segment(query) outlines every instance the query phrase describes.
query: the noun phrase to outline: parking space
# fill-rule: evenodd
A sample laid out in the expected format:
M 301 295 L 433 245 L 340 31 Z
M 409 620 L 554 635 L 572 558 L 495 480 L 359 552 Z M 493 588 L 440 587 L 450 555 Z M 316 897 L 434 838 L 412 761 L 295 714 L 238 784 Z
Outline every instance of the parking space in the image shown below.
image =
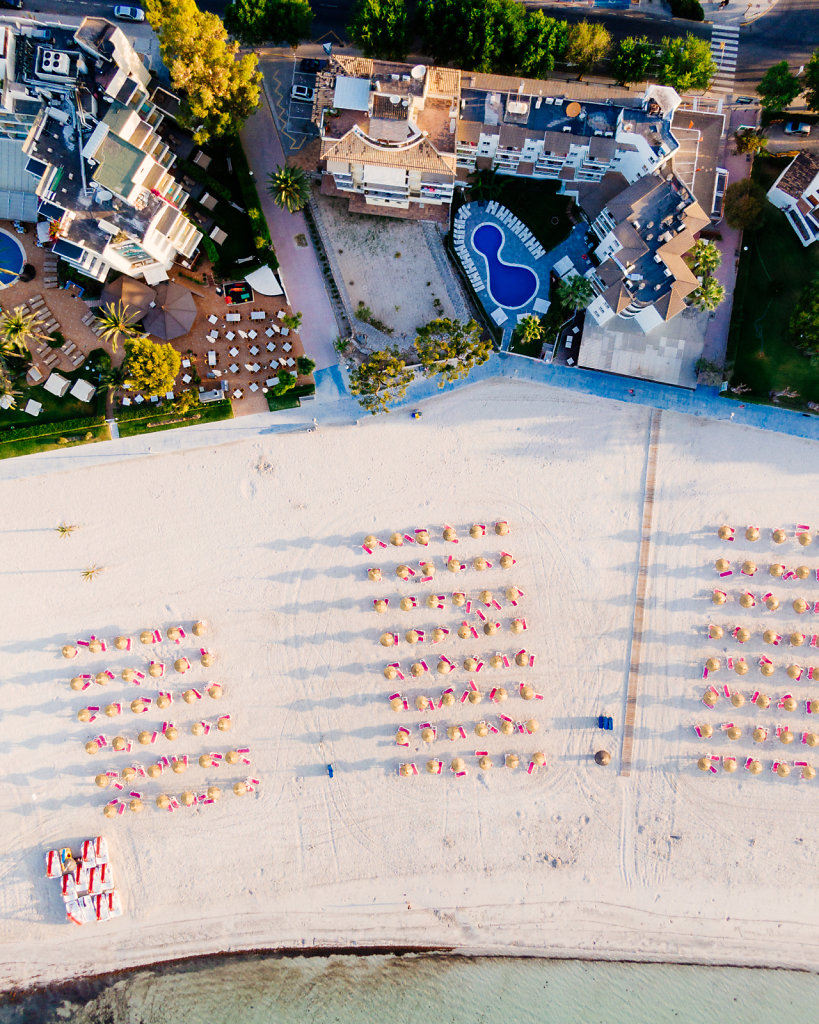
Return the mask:
M 312 110 L 316 84 L 316 74 L 322 63 L 311 59 L 303 59 L 294 66 L 287 94 L 287 105 L 286 128 L 289 133 L 311 137 L 318 134 L 317 126 L 312 122 Z

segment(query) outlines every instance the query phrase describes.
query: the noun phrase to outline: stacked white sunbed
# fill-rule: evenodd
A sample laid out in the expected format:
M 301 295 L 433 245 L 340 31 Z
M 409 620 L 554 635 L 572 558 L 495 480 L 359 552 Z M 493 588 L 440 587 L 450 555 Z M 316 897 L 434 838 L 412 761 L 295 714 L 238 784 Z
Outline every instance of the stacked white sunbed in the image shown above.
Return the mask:
M 83 841 L 80 856 L 75 859 L 69 847 L 48 851 L 46 855 L 46 876 L 60 880 L 61 894 L 65 904 L 67 920 L 79 925 L 96 921 L 104 921 L 121 916 L 123 911 L 120 894 L 114 887 L 113 872 L 109 861 L 107 842 L 103 836 Z

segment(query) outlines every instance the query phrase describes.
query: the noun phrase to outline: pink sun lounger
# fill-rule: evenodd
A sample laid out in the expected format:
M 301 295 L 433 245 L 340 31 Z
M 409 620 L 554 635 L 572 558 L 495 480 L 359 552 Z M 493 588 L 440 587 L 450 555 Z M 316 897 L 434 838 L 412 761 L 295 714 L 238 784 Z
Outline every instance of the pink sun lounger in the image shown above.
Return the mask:
M 771 771 L 775 774 L 781 762 L 776 760 L 772 763 L 771 767 Z
M 796 578 L 796 573 L 792 570 L 788 570 L 783 575 L 781 580 L 786 581 Z
M 719 573 L 720 578 L 728 577 L 733 575 L 733 570 L 727 570 Z
M 476 608 L 475 611 L 476 614 L 484 623 L 488 621 L 486 615 L 480 608 Z M 470 604 L 468 601 L 467 610 L 468 612 Z
M 409 543 L 416 543 L 416 537 L 410 534 L 404 533 L 402 538 Z
M 753 762 L 754 758 L 749 756 L 746 760 L 744 767 L 746 770 L 750 770 L 750 766 Z
M 509 659 L 507 655 L 502 655 L 502 662 L 505 668 L 509 668 L 510 667 L 510 663 Z

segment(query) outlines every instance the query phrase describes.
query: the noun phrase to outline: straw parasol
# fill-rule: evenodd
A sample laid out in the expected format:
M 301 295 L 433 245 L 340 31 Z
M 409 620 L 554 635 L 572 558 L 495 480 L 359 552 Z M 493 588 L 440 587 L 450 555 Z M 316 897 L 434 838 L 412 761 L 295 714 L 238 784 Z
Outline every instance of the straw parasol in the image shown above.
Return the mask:
M 233 789 L 234 794 L 238 796 L 246 795 L 248 791 L 247 786 L 244 782 L 238 782 L 234 784 Z
M 763 634 L 763 641 L 768 644 L 772 645 L 776 643 L 778 635 L 775 630 L 767 629 Z
M 162 773 L 162 767 L 158 764 L 153 764 L 148 766 L 146 770 L 146 774 L 152 779 L 159 778 Z
M 443 540 L 450 542 L 454 542 L 457 537 L 456 531 L 451 527 L 446 527 L 443 531 Z
M 391 665 L 386 665 L 383 671 L 384 676 L 389 680 L 394 680 L 397 676 L 397 669 Z
M 797 614 L 801 614 L 805 613 L 808 609 L 808 605 L 806 601 L 802 598 L 798 598 L 793 601 L 792 606 L 794 610 Z
M 775 596 L 771 595 L 765 602 L 766 606 L 770 611 L 774 611 L 778 610 L 780 606 L 780 602 Z
M 505 758 L 505 765 L 507 768 L 514 769 L 518 768 L 519 764 L 519 757 L 513 753 L 508 753 Z
M 424 546 L 429 546 L 429 533 L 426 529 L 423 529 L 416 531 L 416 542 Z
M 465 763 L 463 759 L 459 757 L 453 759 L 451 766 L 451 771 L 458 773 L 462 772 L 466 768 Z
M 193 735 L 199 736 L 205 734 L 205 727 L 203 722 L 199 721 L 193 723 L 191 727 L 191 731 Z
M 95 784 L 100 788 L 104 788 L 108 787 L 111 781 L 111 777 L 106 774 L 99 774 L 95 776 Z
M 717 625 L 709 625 L 709 630 L 708 635 L 710 639 L 720 639 L 724 636 L 724 632 L 723 628 Z
M 476 735 L 482 738 L 488 735 L 489 731 L 489 727 L 485 721 L 481 721 L 476 724 L 474 731 Z
M 502 569 L 509 569 L 513 566 L 515 561 L 511 555 L 505 554 L 500 557 L 500 565 Z
M 403 546 L 404 540 L 402 534 L 397 532 L 393 532 L 390 537 L 390 544 L 394 546 L 399 547 Z
M 484 590 L 479 593 L 479 600 L 485 605 L 490 605 L 493 599 L 493 595 L 491 591 L 487 590 Z
M 152 733 L 146 730 L 143 730 L 138 735 L 138 742 L 143 745 L 147 745 L 151 743 Z
M 744 643 L 749 640 L 751 635 L 750 631 L 744 628 L 740 628 L 737 632 L 736 638 L 738 643 Z
M 476 690 L 470 690 L 469 694 L 468 699 L 471 704 L 475 705 L 479 704 L 482 700 L 482 695 L 480 691 Z
M 521 688 L 521 695 L 524 700 L 529 701 L 534 699 L 535 695 L 535 691 L 533 687 L 527 684 Z
M 800 565 L 794 570 L 796 575 L 798 579 L 802 580 L 806 580 L 810 575 L 811 571 L 809 567 L 804 565 Z
M 746 540 L 753 542 L 757 541 L 759 538 L 760 532 L 758 528 L 753 526 L 749 526 L 746 530 L 745 533 Z
M 148 701 L 144 698 L 137 698 L 131 702 L 130 709 L 133 713 L 138 714 L 144 713 L 149 707 Z
M 459 573 L 461 570 L 461 564 L 457 559 L 450 556 L 447 562 L 447 568 L 450 572 L 455 573 Z
M 505 594 L 506 598 L 511 602 L 516 601 L 523 594 L 517 586 L 512 586 L 506 589 Z
M 727 730 L 726 733 L 728 739 L 734 741 L 739 739 L 742 735 L 742 731 L 740 727 L 736 726 L 733 726 Z
M 457 607 L 461 607 L 465 605 L 466 601 L 466 594 L 462 592 L 452 592 L 452 598 L 453 604 Z
M 495 692 L 495 700 L 499 702 L 503 702 L 507 700 L 508 696 L 507 690 L 503 687 L 498 687 Z
M 177 727 L 173 726 L 169 726 L 165 729 L 164 734 L 166 740 L 170 741 L 174 741 L 178 738 L 179 734 Z
M 763 767 L 762 763 L 758 760 L 753 760 L 748 766 L 748 770 L 754 775 L 758 775 L 763 771 Z
M 486 559 L 482 556 L 477 556 L 473 562 L 473 566 L 476 571 L 485 571 L 488 567 L 488 563 Z
M 206 652 L 202 654 L 200 659 L 202 666 L 206 667 L 210 667 L 214 664 L 215 656 L 210 652 L 206 651 Z
M 611 756 L 609 752 L 605 750 L 600 750 L 595 753 L 594 757 L 595 763 L 601 766 L 605 766 L 609 764 L 611 760 Z M 545 757 L 544 762 L 545 764 Z
M 121 635 L 116 637 L 114 641 L 114 645 L 117 650 L 127 650 L 129 643 L 129 638 Z
M 723 758 L 723 768 L 725 772 L 730 773 L 735 772 L 737 768 L 737 764 L 735 758 Z
M 118 752 L 123 750 L 127 747 L 127 742 L 124 737 L 118 736 L 113 739 L 112 744 L 114 751 Z
M 403 777 L 408 777 L 412 775 L 412 768 L 410 764 L 405 763 L 400 765 L 399 774 Z
M 204 768 L 208 768 L 213 767 L 214 763 L 212 757 L 208 754 L 204 754 L 199 757 L 199 763 L 200 767 Z
M 706 772 L 710 770 L 711 764 L 710 758 L 703 756 L 697 762 L 697 766 L 701 771 Z
M 789 641 L 792 646 L 799 646 L 803 645 L 806 639 L 806 635 L 799 632 L 795 632 L 790 634 Z
M 399 730 L 395 735 L 395 741 L 397 745 L 409 746 L 409 734 L 403 730 Z
M 425 711 L 430 707 L 430 703 L 429 699 L 425 696 L 418 696 L 415 701 L 416 708 L 420 711 Z
M 215 802 L 219 799 L 221 795 L 221 789 L 217 786 L 209 786 L 207 790 L 207 798 Z
M 715 707 L 718 697 L 712 690 L 707 690 L 704 695 L 702 699 L 705 704 L 710 707 Z
M 432 632 L 432 636 L 433 642 L 437 643 L 443 641 L 447 634 L 444 628 L 440 627 L 436 627 Z
M 515 663 L 520 667 L 524 667 L 528 665 L 529 657 L 525 651 L 521 651 L 516 654 L 515 659 Z
M 720 539 L 724 540 L 728 540 L 732 538 L 733 534 L 733 528 L 727 525 L 722 525 L 718 531 L 718 535 Z
M 419 642 L 420 635 L 416 630 L 412 629 L 405 633 L 405 638 L 408 644 L 415 644 Z
M 734 691 L 731 696 L 731 702 L 734 707 L 739 708 L 743 706 L 745 702 L 745 698 L 743 694 L 738 691 Z
M 511 633 L 518 634 L 525 630 L 525 625 L 523 620 L 519 618 L 515 618 L 510 625 Z
M 494 669 L 500 669 L 503 665 L 503 660 L 502 656 L 498 652 L 490 657 L 489 662 L 490 666 Z
M 704 738 L 710 738 L 713 734 L 713 727 L 708 723 L 704 723 L 699 726 L 699 731 L 700 735 Z
M 808 746 L 814 747 L 819 745 L 819 734 L 813 733 L 811 732 L 806 734 L 805 741 Z
M 755 600 L 751 594 L 747 592 L 744 592 L 740 595 L 739 602 L 742 608 L 749 608 L 755 606 Z
M 149 667 L 149 673 L 152 677 L 156 678 L 160 677 L 163 673 L 163 667 L 161 663 L 156 662 L 152 662 Z
M 86 753 L 93 756 L 98 753 L 100 748 L 98 743 L 95 741 L 90 741 L 85 744 Z
M 450 740 L 454 741 L 460 737 L 460 732 L 459 727 L 455 726 L 449 726 L 447 729 L 447 735 Z
M 239 755 L 237 751 L 233 750 L 228 750 L 225 755 L 225 759 L 226 763 L 230 765 L 234 765 L 238 763 L 239 759 Z
M 382 579 L 382 573 L 381 569 L 377 567 L 373 567 L 368 570 L 368 577 L 369 581 L 374 582 L 380 582 Z
M 528 733 L 532 734 L 536 732 L 540 729 L 540 725 L 537 719 L 531 718 L 526 723 L 526 728 Z
M 180 798 L 183 805 L 188 807 L 193 805 L 196 799 L 194 793 L 190 791 L 185 791 L 181 794 Z
M 782 577 L 785 571 L 785 566 L 780 563 L 772 563 L 769 567 L 769 574 L 773 577 L 777 578 Z
M 469 535 L 474 539 L 476 539 L 483 536 L 485 531 L 481 526 L 477 524 L 473 524 L 470 528 Z
M 160 694 L 157 699 L 156 703 L 158 708 L 161 710 L 165 710 L 170 706 L 171 702 L 171 698 L 166 694 Z
M 87 708 L 82 708 L 77 712 L 77 717 L 80 722 L 86 723 L 90 721 L 92 717 L 92 712 Z
M 229 715 L 221 715 L 217 721 L 217 729 L 220 731 L 230 731 L 232 727 L 232 721 Z
M 103 648 L 102 642 L 98 639 L 94 639 L 89 642 L 88 648 L 90 653 L 97 654 L 102 652 Z
M 799 679 L 802 673 L 801 667 L 795 664 L 788 665 L 786 670 L 787 674 L 791 679 L 795 680 Z
M 765 694 L 759 694 L 757 698 L 756 703 L 757 708 L 764 710 L 768 709 L 771 703 L 771 699 L 769 695 Z
M 787 726 L 779 732 L 779 739 L 782 744 L 787 745 L 793 742 L 794 735 Z
M 377 546 L 378 542 L 377 538 L 373 535 L 370 534 L 365 537 L 363 543 L 364 546 L 371 549 L 375 548 Z
M 744 562 L 742 568 L 742 572 L 747 575 L 753 576 L 758 570 L 758 566 L 753 562 L 748 560 Z
M 760 727 L 756 727 L 753 731 L 752 736 L 754 742 L 759 743 L 763 742 L 767 739 L 767 734 L 766 730 Z
M 443 694 L 441 699 L 442 705 L 446 707 L 452 707 L 455 703 L 455 697 L 452 692 L 448 692 Z
M 749 670 L 748 664 L 745 660 L 740 658 L 735 661 L 734 666 L 734 670 L 737 674 L 742 675 L 746 674 Z
M 132 668 L 124 668 L 121 674 L 121 678 L 127 683 L 132 683 L 136 677 L 136 671 Z
M 185 761 L 179 760 L 174 760 L 171 767 L 174 773 L 179 774 L 183 774 L 187 769 L 187 765 Z
M 495 533 L 500 536 L 505 536 L 509 534 L 510 530 L 508 522 L 504 521 L 497 521 L 495 524 Z
M 414 662 L 410 668 L 410 672 L 413 677 L 418 677 L 424 673 L 424 669 L 423 665 L 419 662 Z
M 504 718 L 501 722 L 500 729 L 501 733 L 505 735 L 510 735 L 514 733 L 515 729 L 514 723 Z
M 781 529 L 775 529 L 772 533 L 772 540 L 777 544 L 781 544 L 785 542 L 787 538 L 787 535 L 785 531 Z
M 495 635 L 498 631 L 499 628 L 497 623 L 493 621 L 489 621 L 484 624 L 483 629 L 484 634 L 488 636 Z
M 439 774 L 439 770 L 441 766 L 441 762 L 437 760 L 428 760 L 426 763 L 426 771 L 431 774 Z
M 100 672 L 95 675 L 95 683 L 98 685 L 104 686 L 108 684 L 109 680 L 109 677 L 106 672 Z
M 385 647 L 392 647 L 395 643 L 395 638 L 393 633 L 390 632 L 386 632 L 381 635 L 380 640 L 380 644 Z
M 484 771 L 488 771 L 493 767 L 493 763 L 491 759 L 488 755 L 484 755 L 479 758 L 479 768 Z
M 727 602 L 727 595 L 722 591 L 715 589 L 712 594 L 712 602 L 716 605 L 721 605 Z
M 195 692 L 191 689 L 187 689 L 189 690 L 184 691 L 182 695 L 184 701 L 189 704 L 194 703 L 197 698 Z
M 451 669 L 451 665 L 447 662 L 443 660 L 439 660 L 436 667 L 438 673 L 444 675 L 449 673 Z
M 71 659 L 75 658 L 78 654 L 78 648 L 72 645 L 64 645 L 62 648 L 62 656 L 66 659 Z
M 546 762 L 546 758 L 544 752 L 539 751 L 532 754 L 532 760 L 537 767 L 541 768 L 545 766 Z
M 725 558 L 718 558 L 715 563 L 715 567 L 718 572 L 722 572 L 727 571 L 730 567 L 730 561 Z
M 716 673 L 721 668 L 721 663 L 719 659 L 714 657 L 709 657 L 706 662 L 706 667 L 710 673 Z
M 403 708 L 403 700 L 399 697 L 393 697 L 390 701 L 390 705 L 391 709 L 395 712 L 400 712 Z
M 84 678 L 77 676 L 79 677 L 73 677 L 70 681 L 70 688 L 75 691 L 78 691 L 83 689 L 85 682 Z
M 464 659 L 463 666 L 466 671 L 471 673 L 475 671 L 479 663 L 477 659 L 471 656 Z
M 790 767 L 786 763 L 780 762 L 776 770 L 777 775 L 782 778 L 789 776 L 790 772 Z
M 170 805 L 170 798 L 165 794 L 159 794 L 156 798 L 156 805 L 161 809 L 166 810 Z
M 166 635 L 169 640 L 176 642 L 181 640 L 182 635 L 181 631 L 179 627 L 174 626 L 167 628 Z
M 802 770 L 802 779 L 813 779 L 816 774 L 815 769 L 809 765 L 805 765 Z
M 113 818 L 117 816 L 117 808 L 116 804 L 106 804 L 103 808 L 103 813 L 106 818 Z
M 424 561 L 419 563 L 419 565 L 425 577 L 434 577 L 435 573 L 435 567 L 434 563 L 428 561 Z
M 144 808 L 143 802 L 137 798 L 133 798 L 129 803 L 129 811 L 136 813 L 141 812 Z
M 806 546 L 810 545 L 812 541 L 812 535 L 808 532 L 800 532 L 796 534 L 799 545 Z
M 190 664 L 187 658 L 179 658 L 174 663 L 174 668 L 178 673 L 183 674 L 187 672 L 190 668 Z
M 121 771 L 121 777 L 122 781 L 129 783 L 135 780 L 137 774 L 136 769 L 132 766 L 128 766 Z
M 458 628 L 458 636 L 462 639 L 468 639 L 471 635 L 471 631 L 469 626 L 465 622 Z
M 395 573 L 397 577 L 405 581 L 409 579 L 410 575 L 410 570 L 408 566 L 404 564 L 401 564 L 396 567 Z
M 788 697 L 784 699 L 782 706 L 785 711 L 791 712 L 795 711 L 798 705 L 796 699 L 792 697 Z
M 140 634 L 140 641 L 142 644 L 149 645 L 154 642 L 154 633 L 149 630 L 143 630 Z
M 436 608 L 438 604 L 438 599 L 437 595 L 433 594 L 429 594 L 426 599 L 426 603 L 427 607 L 432 608 Z
M 402 611 L 408 611 L 415 607 L 412 598 L 408 597 L 404 597 L 399 601 L 399 606 Z

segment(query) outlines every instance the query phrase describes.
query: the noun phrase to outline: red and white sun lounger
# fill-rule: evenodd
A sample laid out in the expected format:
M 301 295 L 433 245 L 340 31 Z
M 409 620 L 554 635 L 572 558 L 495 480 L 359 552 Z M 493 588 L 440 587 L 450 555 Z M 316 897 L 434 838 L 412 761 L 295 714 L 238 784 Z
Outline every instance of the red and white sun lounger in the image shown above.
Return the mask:
M 55 850 L 51 850 L 46 853 L 46 878 L 58 878 L 63 874 L 62 869 L 62 865 L 59 851 Z
M 77 892 L 76 879 L 74 873 L 67 873 L 61 877 L 61 894 L 63 899 L 66 903 L 75 901 L 77 898 Z

